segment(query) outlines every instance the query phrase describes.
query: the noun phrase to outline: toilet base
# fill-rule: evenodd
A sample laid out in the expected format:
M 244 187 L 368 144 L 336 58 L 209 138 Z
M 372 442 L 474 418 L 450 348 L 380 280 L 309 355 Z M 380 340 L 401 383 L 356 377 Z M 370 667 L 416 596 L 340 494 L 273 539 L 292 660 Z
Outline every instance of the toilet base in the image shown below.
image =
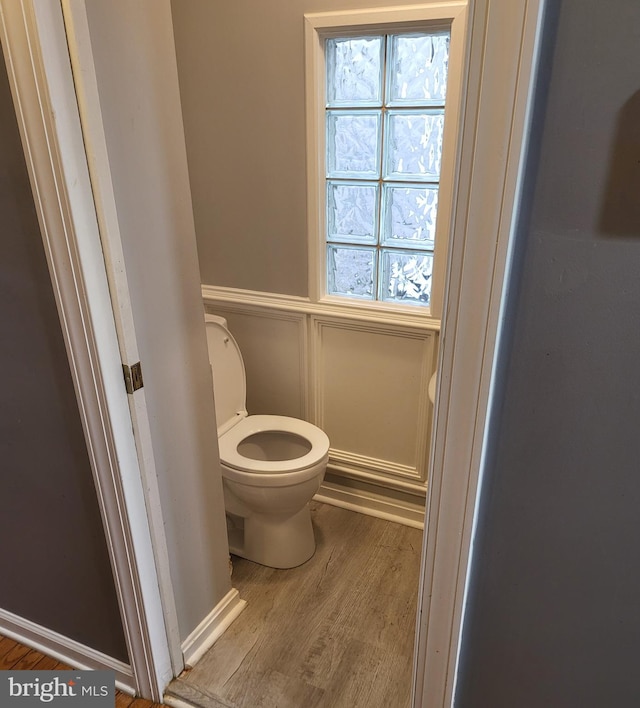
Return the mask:
M 227 514 L 230 552 L 236 555 L 265 566 L 281 569 L 291 568 L 301 565 L 314 555 L 316 546 L 309 505 L 308 503 L 301 510 L 292 516 L 284 514 L 253 514 L 244 519 L 232 514 Z

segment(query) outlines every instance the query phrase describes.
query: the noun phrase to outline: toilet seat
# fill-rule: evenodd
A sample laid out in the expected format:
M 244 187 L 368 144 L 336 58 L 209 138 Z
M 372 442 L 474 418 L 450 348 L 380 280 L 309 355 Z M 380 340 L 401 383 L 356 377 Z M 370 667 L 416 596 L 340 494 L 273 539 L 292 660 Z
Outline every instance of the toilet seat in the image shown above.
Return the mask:
M 244 472 L 258 474 L 280 474 L 296 472 L 316 466 L 327 456 L 329 448 L 329 438 L 320 428 L 303 420 L 277 415 L 250 415 L 239 419 L 232 427 L 219 437 L 219 445 L 220 459 L 225 466 Z M 294 434 L 307 440 L 311 446 L 310 451 L 299 457 L 287 460 L 266 461 L 249 458 L 239 453 L 238 447 L 247 437 L 262 432 L 280 432 Z

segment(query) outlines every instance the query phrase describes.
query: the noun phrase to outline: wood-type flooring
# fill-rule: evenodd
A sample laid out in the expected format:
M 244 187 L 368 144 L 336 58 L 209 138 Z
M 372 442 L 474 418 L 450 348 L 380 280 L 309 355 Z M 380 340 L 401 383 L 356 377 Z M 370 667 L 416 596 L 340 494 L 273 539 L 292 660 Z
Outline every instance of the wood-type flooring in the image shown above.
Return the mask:
M 71 667 L 34 649 L 30 648 L 7 637 L 0 636 L 0 670 L 38 670 L 57 671 L 72 670 Z M 167 708 L 166 706 L 140 698 L 134 698 L 116 689 L 115 698 L 115 708 Z
M 232 582 L 248 605 L 241 615 L 196 665 L 170 684 L 167 694 L 203 708 L 405 708 L 409 706 L 417 594 L 422 534 L 419 530 L 312 501 L 312 515 L 317 541 L 316 555 L 304 565 L 290 570 L 274 570 L 234 557 Z

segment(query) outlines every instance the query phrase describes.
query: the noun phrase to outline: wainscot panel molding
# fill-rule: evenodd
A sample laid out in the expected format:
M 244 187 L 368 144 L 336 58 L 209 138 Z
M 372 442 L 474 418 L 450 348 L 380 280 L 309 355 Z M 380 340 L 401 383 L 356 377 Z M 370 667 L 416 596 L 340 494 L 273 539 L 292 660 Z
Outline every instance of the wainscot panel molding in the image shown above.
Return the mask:
M 136 694 L 136 687 L 131 666 L 56 632 L 3 609 L 0 609 L 0 633 L 5 636 L 40 652 L 76 669 L 85 670 L 114 670 L 117 688 L 132 695 Z
M 314 498 L 318 501 L 383 519 L 415 528 L 424 529 L 425 497 L 426 488 L 422 488 L 422 495 L 403 492 L 391 488 L 387 485 L 369 484 L 361 479 L 354 479 L 347 476 L 337 476 L 332 470 L 326 473 L 323 485 Z
M 356 474 L 363 462 L 373 471 L 426 482 L 430 415 L 430 404 L 427 392 L 429 379 L 434 365 L 433 334 L 403 326 L 312 316 L 313 344 L 313 387 L 315 422 L 327 432 L 332 443 L 331 459 L 339 460 L 343 467 L 355 462 L 351 469 Z
M 372 457 L 344 451 L 332 447 L 330 451 L 330 466 L 333 471 L 338 472 L 343 476 L 366 481 L 382 486 L 419 495 L 424 497 L 426 490 L 424 479 L 419 479 L 415 468 Z
M 326 479 L 317 498 L 328 503 L 417 527 L 422 527 L 428 475 L 432 411 L 427 385 L 436 365 L 440 323 L 417 312 L 406 314 L 312 302 L 308 299 L 205 285 L 202 289 L 206 311 L 225 317 L 244 357 L 247 379 L 247 409 L 251 414 L 268 413 L 305 418 L 326 431 L 332 443 Z

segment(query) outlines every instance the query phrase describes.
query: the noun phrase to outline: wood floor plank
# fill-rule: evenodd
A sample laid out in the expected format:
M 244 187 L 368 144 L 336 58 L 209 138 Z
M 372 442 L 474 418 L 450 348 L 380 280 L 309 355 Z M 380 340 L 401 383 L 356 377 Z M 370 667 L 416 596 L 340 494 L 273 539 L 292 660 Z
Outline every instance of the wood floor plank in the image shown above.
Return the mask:
M 29 670 L 34 669 L 35 665 L 45 656 L 38 651 L 31 649 L 10 667 L 13 670 Z
M 54 670 L 59 670 L 64 671 L 73 670 L 73 668 L 61 662 L 59 662 L 55 665 Z
M 184 679 L 184 677 L 179 677 L 170 683 L 165 695 L 174 697 L 199 708 L 232 708 L 229 704 L 215 697 L 200 687 L 196 686 Z
M 0 637 L 0 658 L 7 654 L 10 650 L 14 648 L 16 644 L 16 642 L 6 637 Z
M 133 697 L 118 691 L 116 694 L 115 704 L 115 708 L 129 708 L 135 699 Z
M 179 681 L 233 707 L 254 706 L 352 708 L 403 708 L 409 701 L 421 542 L 421 531 L 323 504 L 312 503 L 312 514 L 318 547 L 315 556 L 301 567 L 288 570 L 274 570 L 240 559 L 234 559 L 233 583 L 248 606 L 203 659 Z
M 183 677 L 179 677 L 171 683 L 164 695 L 174 697 L 194 706 L 201 708 L 231 708 L 230 704 L 212 696 L 201 688 L 188 683 Z
M 51 657 L 43 655 L 41 659 L 34 665 L 33 669 L 36 670 L 49 671 L 54 670 L 59 661 Z
M 13 646 L 0 660 L 0 670 L 6 670 L 10 669 L 29 652 L 29 648 L 23 645 L 17 643 L 10 640 Z
M 325 691 L 270 668 L 265 668 L 255 673 L 250 674 L 251 680 L 236 683 L 234 691 L 230 692 L 229 698 L 232 706 L 251 706 L 257 708 L 272 708 L 276 706 L 280 708 L 318 708 L 325 704 Z

